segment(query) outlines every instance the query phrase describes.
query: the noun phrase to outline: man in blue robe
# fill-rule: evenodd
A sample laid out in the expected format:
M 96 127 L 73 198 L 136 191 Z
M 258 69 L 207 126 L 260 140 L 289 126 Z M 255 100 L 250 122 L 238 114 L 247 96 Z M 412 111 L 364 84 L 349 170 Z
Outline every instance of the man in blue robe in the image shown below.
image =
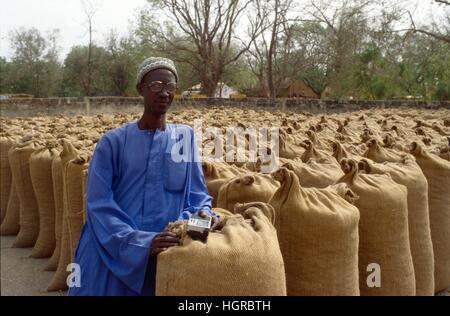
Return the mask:
M 69 287 L 69 295 L 155 295 L 156 259 L 158 254 L 168 248 L 179 244 L 179 237 L 164 230 L 168 223 L 180 219 L 187 219 L 194 213 L 204 216 L 208 213 L 214 216 L 211 210 L 211 198 L 207 190 L 193 131 L 189 126 L 177 124 L 166 124 L 166 113 L 174 97 L 178 76 L 173 62 L 169 59 L 152 57 L 145 60 L 140 67 L 137 78 L 137 89 L 144 98 L 144 113 L 139 121 L 129 123 L 106 133 L 98 143 L 89 168 L 86 199 L 87 221 L 83 228 L 75 256 L 75 262 L 80 268 L 80 286 Z

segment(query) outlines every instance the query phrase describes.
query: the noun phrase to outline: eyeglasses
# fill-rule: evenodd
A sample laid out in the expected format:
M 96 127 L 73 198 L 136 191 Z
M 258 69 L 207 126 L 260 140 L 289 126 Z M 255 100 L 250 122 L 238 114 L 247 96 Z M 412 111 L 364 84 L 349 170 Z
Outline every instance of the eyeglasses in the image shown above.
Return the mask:
M 148 84 L 150 91 L 156 93 L 160 92 L 165 88 L 167 89 L 165 90 L 171 93 L 172 93 L 176 91 L 177 86 L 176 82 L 170 82 L 166 83 L 159 81 L 154 81 Z

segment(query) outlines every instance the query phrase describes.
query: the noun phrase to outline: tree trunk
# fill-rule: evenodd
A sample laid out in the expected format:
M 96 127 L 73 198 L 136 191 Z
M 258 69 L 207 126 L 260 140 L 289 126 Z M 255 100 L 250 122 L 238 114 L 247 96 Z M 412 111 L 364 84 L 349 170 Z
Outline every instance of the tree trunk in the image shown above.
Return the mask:
M 215 97 L 215 93 L 217 88 L 218 83 L 222 75 L 223 71 L 218 67 L 216 67 L 210 63 L 205 62 L 205 68 L 203 68 L 203 74 L 201 75 L 202 93 L 211 98 Z
M 87 96 L 91 96 L 91 92 L 92 72 L 92 67 L 91 63 L 92 55 L 92 23 L 93 22 L 89 21 L 89 40 L 88 57 L 87 69 L 88 71 L 87 77 L 88 75 L 87 81 L 86 92 Z
M 272 53 L 269 49 L 268 60 L 267 74 L 268 88 L 268 94 L 270 98 L 276 98 L 275 91 L 273 76 L 273 66 Z
M 202 87 L 203 93 L 207 96 L 211 98 L 215 97 L 215 93 L 217 85 L 217 82 L 215 83 L 210 80 L 204 80 L 206 81 L 202 82 Z
M 279 5 L 280 5 L 279 1 L 275 1 L 275 5 L 274 9 L 275 13 L 273 24 L 271 37 L 270 42 L 267 59 L 268 59 L 268 63 L 267 74 L 268 78 L 269 98 L 276 98 L 276 92 L 274 80 L 274 75 L 273 71 L 274 65 L 274 61 L 276 53 L 277 35 L 279 24 Z

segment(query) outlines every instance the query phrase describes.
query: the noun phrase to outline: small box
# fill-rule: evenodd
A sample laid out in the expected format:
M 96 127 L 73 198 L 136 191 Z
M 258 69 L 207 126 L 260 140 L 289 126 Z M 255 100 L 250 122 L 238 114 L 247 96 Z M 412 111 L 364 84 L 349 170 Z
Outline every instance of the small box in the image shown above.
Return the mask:
M 211 216 L 208 216 L 204 218 L 201 217 L 196 214 L 192 214 L 188 222 L 187 229 L 187 233 L 192 239 L 206 241 L 211 227 Z

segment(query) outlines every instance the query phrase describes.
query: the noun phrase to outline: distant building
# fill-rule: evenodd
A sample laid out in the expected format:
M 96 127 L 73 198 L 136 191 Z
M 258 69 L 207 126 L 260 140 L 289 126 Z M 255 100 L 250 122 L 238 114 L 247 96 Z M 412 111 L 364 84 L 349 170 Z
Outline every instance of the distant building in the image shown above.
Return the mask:
M 30 94 L 20 93 L 16 93 L 18 94 L 4 94 L 0 95 L 0 100 L 13 99 L 33 98 L 34 96 Z
M 286 79 L 281 85 L 278 95 L 281 97 L 293 97 L 312 98 L 317 99 L 318 95 L 302 80 L 294 80 Z
M 232 96 L 230 95 L 238 94 L 238 91 L 222 82 L 219 82 L 216 89 L 215 93 L 213 97 L 216 98 L 229 98 Z M 182 92 L 182 96 L 185 97 L 194 97 L 200 95 L 201 95 L 201 84 L 198 84 L 193 86 L 185 91 Z

